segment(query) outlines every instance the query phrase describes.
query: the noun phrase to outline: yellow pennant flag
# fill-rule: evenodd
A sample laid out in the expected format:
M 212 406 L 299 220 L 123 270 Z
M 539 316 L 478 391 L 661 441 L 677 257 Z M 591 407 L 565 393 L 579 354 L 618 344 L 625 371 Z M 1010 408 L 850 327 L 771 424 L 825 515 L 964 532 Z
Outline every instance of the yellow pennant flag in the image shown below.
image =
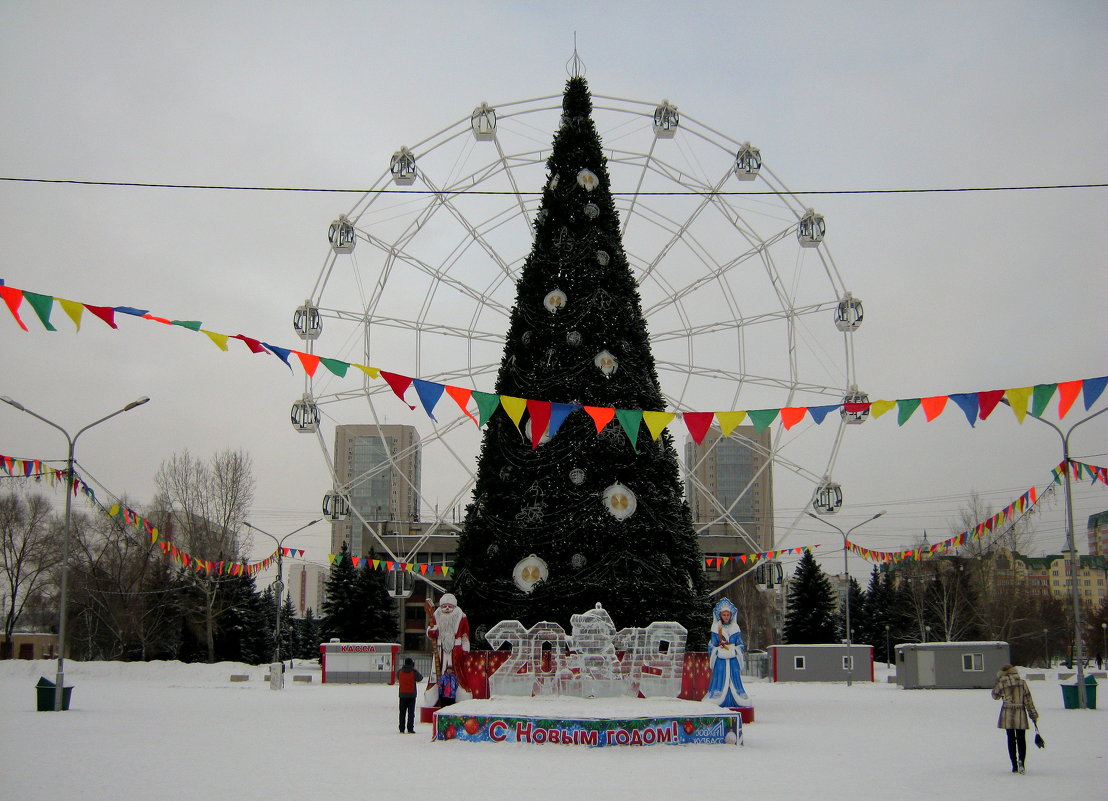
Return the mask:
M 82 317 L 84 309 L 84 305 L 78 302 L 67 300 L 60 298 L 55 298 L 69 317 L 74 323 L 79 332 Z
M 351 365 L 361 370 L 373 379 L 379 379 L 379 370 L 376 368 L 354 363 L 351 363 Z
M 1020 388 L 1011 388 L 1006 390 L 1006 397 L 1014 414 L 1019 422 L 1022 423 L 1027 412 L 1028 404 L 1033 392 L 1034 387 L 1022 387 Z
M 876 419 L 892 409 L 897 407 L 897 401 L 879 400 L 871 403 L 870 411 L 873 418 Z
M 501 404 L 505 411 L 518 428 L 523 414 L 526 409 L 526 399 L 511 396 L 501 395 L 500 400 Z
M 222 334 L 202 329 L 201 332 L 207 335 L 213 343 L 223 351 L 228 351 L 228 343 L 229 335 Z
M 735 427 L 742 423 L 748 413 L 745 411 L 734 411 L 720 412 L 716 411 L 715 416 L 721 427 L 721 432 L 723 437 L 728 437 Z
M 657 440 L 661 433 L 665 428 L 675 417 L 675 413 L 652 411 L 643 411 L 643 420 L 646 424 L 651 434 L 653 440 Z

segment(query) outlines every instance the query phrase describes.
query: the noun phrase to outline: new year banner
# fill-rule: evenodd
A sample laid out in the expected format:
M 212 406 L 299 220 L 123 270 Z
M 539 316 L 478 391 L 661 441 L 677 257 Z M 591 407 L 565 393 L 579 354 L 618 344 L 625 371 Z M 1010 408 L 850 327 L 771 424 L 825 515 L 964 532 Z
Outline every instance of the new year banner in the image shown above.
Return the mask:
M 649 718 L 604 719 L 553 717 L 549 718 L 512 716 L 452 714 L 448 709 L 435 712 L 435 736 L 438 741 L 459 740 L 473 742 L 514 743 L 555 746 L 573 745 L 592 747 L 706 744 L 742 745 L 743 740 L 741 717 L 736 713 Z

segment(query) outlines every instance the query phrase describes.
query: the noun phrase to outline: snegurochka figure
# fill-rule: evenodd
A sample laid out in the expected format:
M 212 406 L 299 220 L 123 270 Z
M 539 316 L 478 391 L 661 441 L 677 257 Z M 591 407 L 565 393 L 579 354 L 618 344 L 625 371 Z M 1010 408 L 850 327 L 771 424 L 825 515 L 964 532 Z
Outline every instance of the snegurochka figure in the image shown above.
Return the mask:
M 711 678 L 708 691 L 703 700 L 724 707 L 750 706 L 749 698 L 742 684 L 741 673 L 744 663 L 745 648 L 740 628 L 737 621 L 738 610 L 728 598 L 722 598 L 713 609 L 713 621 L 709 649 L 709 663 Z

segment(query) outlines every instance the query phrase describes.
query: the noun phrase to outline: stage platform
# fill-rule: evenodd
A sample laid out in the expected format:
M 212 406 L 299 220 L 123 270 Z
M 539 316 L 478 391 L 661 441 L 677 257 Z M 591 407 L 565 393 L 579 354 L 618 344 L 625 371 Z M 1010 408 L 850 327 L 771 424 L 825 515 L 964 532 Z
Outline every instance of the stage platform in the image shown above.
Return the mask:
M 745 715 L 733 710 L 699 702 L 670 698 L 635 699 L 626 697 L 586 699 L 569 697 L 523 697 L 464 701 L 442 709 L 422 708 L 421 719 L 432 716 L 434 739 L 442 741 L 460 740 L 473 742 L 522 743 L 537 745 L 569 745 L 593 747 L 710 744 L 742 745 L 743 741 L 743 723 Z

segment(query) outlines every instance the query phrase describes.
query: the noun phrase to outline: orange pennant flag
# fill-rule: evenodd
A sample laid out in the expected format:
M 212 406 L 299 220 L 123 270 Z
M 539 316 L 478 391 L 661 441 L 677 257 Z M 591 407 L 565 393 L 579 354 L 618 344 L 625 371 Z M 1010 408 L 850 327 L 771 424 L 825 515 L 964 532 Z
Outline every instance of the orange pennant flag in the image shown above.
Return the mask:
M 479 426 L 478 421 L 468 409 L 468 403 L 472 395 L 472 390 L 467 388 L 445 385 L 445 392 L 451 397 L 467 417 Z
M 780 418 L 785 429 L 788 430 L 803 419 L 808 410 L 808 407 L 785 407 L 780 410 Z
M 615 409 L 611 407 L 604 407 L 584 406 L 583 408 L 589 416 L 593 419 L 597 432 L 600 433 L 604 428 L 615 416 Z
M 1060 418 L 1064 418 L 1071 408 L 1081 391 L 1083 384 L 1083 380 L 1075 380 L 1058 383 L 1059 401 L 1058 414 Z
M 944 396 L 934 396 L 921 399 L 921 405 L 924 410 L 926 419 L 929 422 L 939 416 L 945 408 L 950 396 L 942 395 Z
M 314 377 L 320 363 L 320 357 L 313 354 L 305 353 L 297 351 L 293 351 L 299 359 L 306 374 L 310 377 Z

